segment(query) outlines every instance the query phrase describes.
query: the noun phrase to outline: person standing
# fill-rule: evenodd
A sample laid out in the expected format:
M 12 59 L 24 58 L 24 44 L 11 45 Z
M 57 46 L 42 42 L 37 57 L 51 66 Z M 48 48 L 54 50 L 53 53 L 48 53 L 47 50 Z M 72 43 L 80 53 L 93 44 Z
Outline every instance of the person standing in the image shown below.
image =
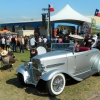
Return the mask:
M 69 29 L 67 34 L 70 35 L 70 31 Z
M 28 40 L 28 36 L 26 34 L 24 38 L 25 43 L 25 47 L 27 50 L 26 46 L 27 48 Z
M 21 40 L 19 36 L 17 39 L 17 52 L 20 52 L 20 40 Z
M 24 53 L 24 45 L 25 45 L 24 41 L 24 37 L 23 36 L 19 37 L 21 38 L 20 41 L 20 54 L 21 52 Z
M 63 41 L 62 37 L 58 37 L 58 43 L 63 43 Z
M 84 43 L 85 47 L 89 47 L 91 50 L 91 47 L 95 40 L 93 39 L 92 38 L 90 33 L 88 36 L 84 41 Z
M 30 46 L 30 61 L 31 59 L 31 52 L 34 47 L 35 49 L 35 41 L 36 43 L 34 35 L 32 35 L 29 42 Z
M 43 41 L 40 35 L 38 41 L 39 42 L 39 46 L 43 46 L 43 42 L 42 44 Z
M 36 41 L 34 36 L 32 34 L 30 41 L 30 50 L 35 47 L 35 43 Z
M 16 42 L 17 42 L 15 38 L 17 37 L 13 36 L 11 40 L 12 47 L 13 53 L 15 51 L 16 53 Z
M 46 49 L 47 45 L 47 40 L 46 36 L 44 36 L 43 41 L 43 45 Z
M 69 43 L 70 41 L 67 34 L 66 36 L 65 34 L 63 41 L 63 43 Z
M 67 32 L 66 33 L 66 28 L 64 28 L 63 31 L 63 35 L 65 36 Z
M 37 55 L 37 51 L 35 47 L 31 49 L 30 56 L 30 62 L 32 58 Z
M 56 34 L 58 37 L 60 32 L 59 28 L 57 28 Z
M 78 52 L 79 52 L 79 46 L 80 48 L 79 41 L 77 39 L 75 42 L 75 51 Z
M 6 39 L 6 50 L 8 51 L 10 47 L 10 42 L 9 35 Z
M 1 42 L 1 46 L 4 51 L 5 45 L 5 39 L 6 38 L 2 37 Z

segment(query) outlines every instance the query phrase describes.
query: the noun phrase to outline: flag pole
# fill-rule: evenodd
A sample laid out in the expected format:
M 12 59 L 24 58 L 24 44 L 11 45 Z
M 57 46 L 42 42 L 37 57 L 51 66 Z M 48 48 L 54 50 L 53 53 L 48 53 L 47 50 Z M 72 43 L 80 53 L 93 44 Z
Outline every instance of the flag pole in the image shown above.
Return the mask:
M 48 4 L 48 8 L 44 8 L 41 10 L 48 10 L 48 14 L 47 12 L 48 16 L 48 20 L 47 27 L 48 25 L 47 30 L 47 34 L 50 38 L 51 41 L 52 37 L 51 29 L 50 16 L 50 12 L 55 10 L 53 9 L 55 8 L 51 9 L 49 8 L 51 8 L 50 4 Z
M 50 37 L 50 41 L 51 39 L 51 34 L 50 21 L 50 5 L 48 5 L 48 34 Z

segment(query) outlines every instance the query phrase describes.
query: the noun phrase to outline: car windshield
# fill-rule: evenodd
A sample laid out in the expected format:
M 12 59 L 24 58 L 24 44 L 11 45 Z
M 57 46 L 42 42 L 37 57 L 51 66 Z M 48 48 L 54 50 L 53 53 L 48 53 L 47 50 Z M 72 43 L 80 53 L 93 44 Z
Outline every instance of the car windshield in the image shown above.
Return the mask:
M 59 50 L 63 50 L 74 51 L 74 43 L 52 43 L 51 46 L 51 50 L 54 51 Z

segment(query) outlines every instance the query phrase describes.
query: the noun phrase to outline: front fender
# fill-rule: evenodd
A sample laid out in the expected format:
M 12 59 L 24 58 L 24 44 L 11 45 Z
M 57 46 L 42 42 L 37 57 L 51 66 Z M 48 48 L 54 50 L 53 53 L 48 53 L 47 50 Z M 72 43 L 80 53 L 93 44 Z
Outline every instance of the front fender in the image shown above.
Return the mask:
M 82 79 L 75 77 L 69 73 L 64 71 L 65 70 L 59 69 L 52 69 L 54 70 L 50 70 L 49 72 L 44 73 L 41 77 L 42 80 L 47 81 L 51 79 L 55 74 L 62 73 L 69 75 L 69 76 L 78 81 L 82 81 L 84 79 Z
M 22 65 L 18 67 L 16 71 L 17 73 L 21 73 L 22 74 L 24 78 L 24 82 L 26 82 L 27 78 L 31 76 L 30 75 L 28 71 L 27 72 L 24 65 Z

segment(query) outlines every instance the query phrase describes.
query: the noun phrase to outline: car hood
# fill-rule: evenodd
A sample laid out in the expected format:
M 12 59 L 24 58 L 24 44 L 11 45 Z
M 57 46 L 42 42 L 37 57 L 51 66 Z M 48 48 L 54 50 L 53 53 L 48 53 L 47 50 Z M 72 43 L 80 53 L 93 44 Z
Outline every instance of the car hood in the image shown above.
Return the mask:
M 42 61 L 43 60 L 54 59 L 64 57 L 68 56 L 66 55 L 71 53 L 72 55 L 72 52 L 70 51 L 50 51 L 52 52 L 48 52 L 44 54 L 38 55 L 32 58 L 35 59 L 40 59 Z

